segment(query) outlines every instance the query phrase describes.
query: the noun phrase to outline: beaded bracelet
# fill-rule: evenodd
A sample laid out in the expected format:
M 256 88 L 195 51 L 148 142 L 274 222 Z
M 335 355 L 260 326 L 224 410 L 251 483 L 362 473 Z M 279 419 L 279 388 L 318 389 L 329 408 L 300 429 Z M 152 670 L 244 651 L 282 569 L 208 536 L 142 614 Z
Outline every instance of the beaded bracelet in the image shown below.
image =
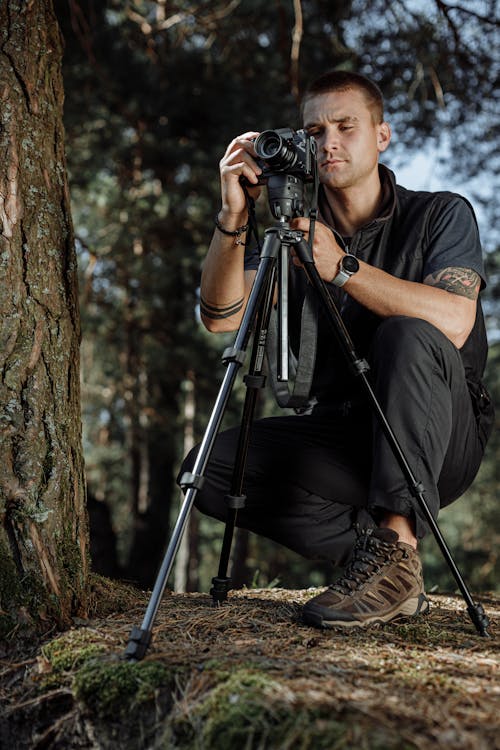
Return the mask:
M 248 223 L 244 225 L 239 227 L 235 231 L 230 231 L 224 228 L 220 222 L 217 213 L 214 219 L 215 225 L 220 232 L 225 235 L 228 236 L 236 237 L 235 245 L 241 245 L 245 244 L 244 240 L 240 239 L 242 234 L 246 233 L 249 227 Z

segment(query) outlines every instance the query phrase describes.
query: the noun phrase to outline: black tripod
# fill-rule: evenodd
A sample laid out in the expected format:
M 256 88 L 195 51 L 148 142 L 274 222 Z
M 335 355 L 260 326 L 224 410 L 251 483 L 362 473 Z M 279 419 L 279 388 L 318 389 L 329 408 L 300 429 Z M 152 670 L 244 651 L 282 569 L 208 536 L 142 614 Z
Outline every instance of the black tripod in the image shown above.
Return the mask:
M 369 366 L 365 359 L 359 359 L 339 312 L 315 266 L 312 253 L 312 241 L 308 245 L 301 232 L 290 229 L 289 221 L 293 216 L 302 215 L 301 181 L 286 175 L 278 180 L 278 189 L 288 194 L 283 200 L 275 199 L 271 206 L 274 217 L 279 218 L 278 225 L 266 230 L 260 257 L 260 262 L 244 315 L 233 346 L 224 352 L 223 359 L 227 369 L 191 473 L 183 475 L 181 485 L 187 492 L 153 589 L 141 627 L 133 627 L 125 653 L 126 658 L 138 660 L 144 657 L 151 639 L 153 623 L 197 492 L 203 484 L 204 475 L 236 376 L 244 360 L 252 331 L 254 332 L 252 353 L 248 374 L 244 377 L 247 388 L 230 493 L 227 497 L 228 512 L 220 557 L 218 575 L 212 579 L 211 593 L 214 604 L 219 604 L 226 600 L 232 582 L 227 573 L 238 510 L 244 506 L 243 479 L 252 420 L 258 391 L 266 384 L 263 372 L 265 348 L 270 318 L 274 302 L 274 288 L 277 281 L 279 297 L 278 306 L 281 338 L 286 340 L 286 278 L 288 270 L 288 254 L 292 248 L 302 263 L 310 283 L 317 294 L 331 328 L 354 374 L 359 378 L 414 497 L 435 537 L 449 567 L 466 602 L 469 615 L 479 634 L 487 638 L 489 621 L 481 604 L 475 604 L 425 500 L 423 484 L 416 479 L 378 402 L 367 376 Z M 290 201 L 289 192 L 295 193 Z

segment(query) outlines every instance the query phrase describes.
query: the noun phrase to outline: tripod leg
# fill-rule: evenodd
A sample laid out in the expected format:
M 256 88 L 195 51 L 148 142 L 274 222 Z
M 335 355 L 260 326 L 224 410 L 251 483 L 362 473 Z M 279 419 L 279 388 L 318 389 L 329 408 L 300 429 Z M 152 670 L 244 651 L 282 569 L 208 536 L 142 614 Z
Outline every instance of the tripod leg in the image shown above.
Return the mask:
M 182 478 L 182 486 L 187 489 L 181 509 L 155 582 L 149 602 L 140 628 L 134 627 L 131 632 L 124 656 L 131 660 L 138 660 L 143 658 L 150 643 L 152 632 L 152 626 L 158 610 L 175 557 L 177 553 L 185 527 L 197 493 L 203 482 L 203 473 L 214 443 L 234 382 L 238 370 L 241 365 L 241 361 L 234 361 L 229 364 L 211 417 L 192 473 Z
M 484 637 L 489 637 L 488 628 L 489 620 L 481 604 L 475 604 L 446 543 L 437 523 L 430 510 L 424 495 L 425 490 L 421 482 L 416 479 L 396 437 L 383 412 L 366 374 L 369 368 L 367 361 L 357 357 L 354 347 L 339 312 L 313 262 L 311 250 L 302 238 L 297 240 L 296 250 L 303 263 L 308 279 L 317 291 L 327 316 L 328 321 L 336 337 L 355 374 L 360 377 L 372 407 L 397 461 L 401 467 L 411 493 L 416 500 L 431 530 L 467 605 L 467 611 L 478 633 Z
M 182 478 L 181 484 L 187 491 L 177 520 L 153 588 L 149 602 L 140 628 L 136 626 L 132 628 L 124 656 L 130 660 L 139 660 L 143 658 L 151 640 L 153 624 L 157 614 L 170 572 L 196 495 L 203 482 L 203 476 L 223 418 L 236 376 L 244 360 L 248 343 L 257 314 L 265 292 L 268 287 L 268 278 L 273 275 L 280 246 L 280 240 L 278 232 L 270 230 L 265 235 L 259 267 L 249 297 L 241 325 L 236 336 L 234 346 L 223 353 L 223 360 L 228 366 L 198 453 L 192 473 Z
M 236 525 L 238 510 L 244 507 L 246 498 L 243 492 L 243 481 L 251 429 L 257 398 L 259 391 L 265 384 L 265 378 L 262 374 L 264 362 L 267 335 L 273 302 L 274 289 L 276 273 L 270 275 L 264 302 L 259 311 L 255 327 L 253 348 L 248 373 L 244 379 L 247 390 L 243 410 L 230 492 L 226 497 L 226 501 L 228 508 L 217 576 L 212 579 L 212 588 L 210 593 L 216 606 L 227 599 L 227 593 L 231 587 L 231 579 L 228 575 L 228 569 L 230 558 L 232 542 Z

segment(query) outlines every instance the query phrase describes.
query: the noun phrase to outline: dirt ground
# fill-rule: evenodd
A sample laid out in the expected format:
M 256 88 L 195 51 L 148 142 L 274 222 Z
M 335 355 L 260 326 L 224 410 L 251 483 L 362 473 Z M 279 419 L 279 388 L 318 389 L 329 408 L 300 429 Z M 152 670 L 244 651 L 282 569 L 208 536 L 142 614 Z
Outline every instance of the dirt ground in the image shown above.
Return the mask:
M 272 589 L 231 591 L 227 603 L 214 609 L 209 594 L 165 594 L 153 626 L 153 639 L 144 659 L 135 662 L 123 658 L 132 626 L 141 624 L 150 595 L 99 580 L 95 588 L 95 615 L 63 633 L 51 633 L 39 646 L 17 634 L 5 645 L 0 667 L 0 747 L 7 749 L 77 748 L 227 750 L 346 750 L 440 750 L 493 750 L 500 747 L 500 691 L 499 664 L 500 597 L 486 594 L 475 597 L 483 605 L 490 620 L 490 639 L 477 635 L 460 596 L 431 595 L 431 614 L 413 620 L 360 630 L 316 630 L 300 622 L 300 606 L 318 591 Z

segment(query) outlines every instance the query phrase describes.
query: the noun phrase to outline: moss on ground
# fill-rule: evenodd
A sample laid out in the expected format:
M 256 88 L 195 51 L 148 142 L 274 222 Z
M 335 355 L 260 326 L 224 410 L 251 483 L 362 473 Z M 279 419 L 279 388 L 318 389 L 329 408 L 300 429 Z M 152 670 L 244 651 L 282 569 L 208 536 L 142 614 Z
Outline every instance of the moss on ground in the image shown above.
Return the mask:
M 174 681 L 173 671 L 158 662 L 114 662 L 108 663 L 94 660 L 85 664 L 76 673 L 74 679 L 74 690 L 76 698 L 84 704 L 86 709 L 101 719 L 111 718 L 118 720 L 137 711 L 144 703 L 153 702 L 159 690 L 171 691 Z
M 153 639 L 143 662 L 124 661 L 124 652 L 131 630 L 144 613 L 145 597 L 125 587 L 114 587 L 101 578 L 94 588 L 96 611 L 106 612 L 106 616 L 76 623 L 72 629 L 48 639 L 35 658 L 5 660 L 0 681 L 0 735 L 10 750 L 34 746 L 134 750 L 141 747 L 173 750 L 413 750 L 427 746 L 437 750 L 492 750 L 498 739 L 500 704 L 497 682 L 499 639 L 494 632 L 500 621 L 500 603 L 496 597 L 482 598 L 492 621 L 492 639 L 476 636 L 458 597 L 434 597 L 430 616 L 366 629 L 321 631 L 305 626 L 300 620 L 300 606 L 313 592 L 272 591 L 232 592 L 226 605 L 213 609 L 210 597 L 203 594 L 165 595 L 153 627 Z M 112 600 L 118 605 L 115 613 L 107 613 Z
M 110 655 L 109 646 L 100 633 L 92 629 L 73 629 L 45 644 L 41 650 L 41 659 L 44 663 L 41 671 L 43 676 L 39 683 L 42 689 L 52 688 L 66 684 L 69 678 L 76 699 L 82 702 L 88 711 L 100 718 L 112 717 L 118 718 L 130 712 L 130 710 L 154 699 L 157 691 L 161 688 L 171 691 L 174 678 L 173 671 L 166 666 L 155 661 L 148 661 L 136 663 L 124 661 L 117 655 Z
M 107 646 L 100 636 L 91 630 L 82 629 L 78 630 L 71 630 L 47 643 L 41 647 L 41 655 L 47 662 L 50 667 L 50 672 L 58 674 L 75 670 L 85 662 L 99 654 L 107 651 Z
M 201 748 L 216 748 L 220 750 L 233 750 L 237 748 L 278 748 L 286 750 L 332 750 L 350 747 L 359 750 L 408 750 L 416 748 L 413 743 L 402 741 L 401 736 L 383 725 L 372 727 L 368 730 L 359 720 L 358 712 L 340 704 L 326 696 L 322 705 L 310 707 L 300 694 L 287 687 L 287 681 L 273 678 L 264 672 L 246 669 L 238 669 L 226 680 L 217 684 L 208 692 L 203 700 L 191 707 L 186 706 L 183 712 L 174 719 L 168 729 L 168 746 L 197 750 Z

